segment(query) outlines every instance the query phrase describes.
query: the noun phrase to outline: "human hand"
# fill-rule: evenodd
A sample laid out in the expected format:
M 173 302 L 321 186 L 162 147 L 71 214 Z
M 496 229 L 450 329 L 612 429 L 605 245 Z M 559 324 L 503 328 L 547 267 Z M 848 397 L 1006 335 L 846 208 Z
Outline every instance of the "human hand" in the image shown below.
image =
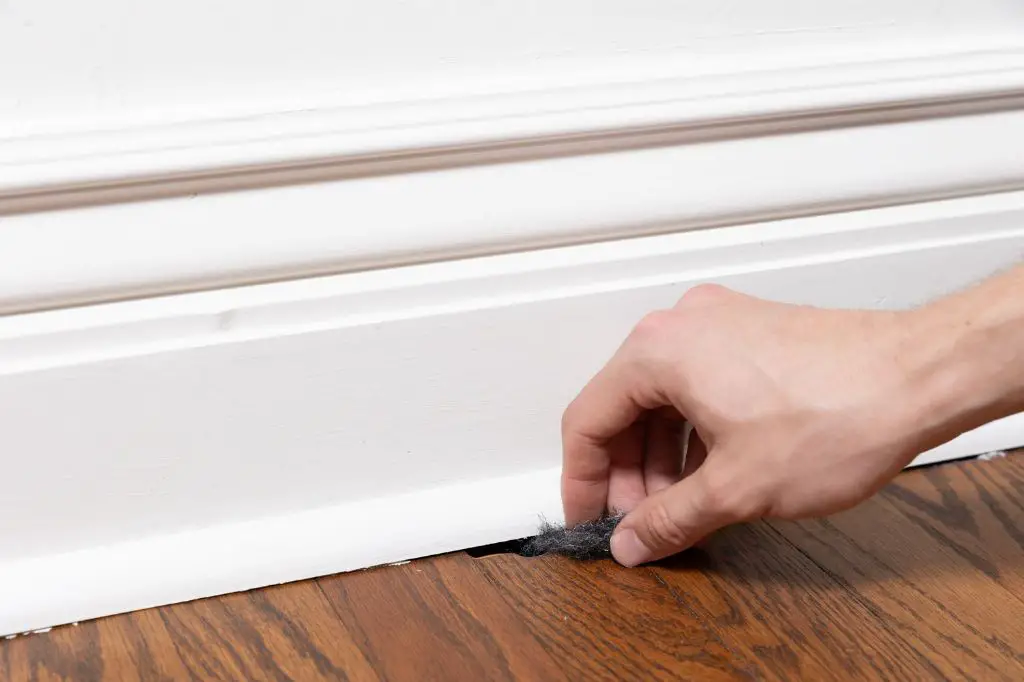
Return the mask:
M 628 511 L 612 538 L 612 553 L 620 563 L 630 566 L 662 558 L 689 547 L 721 526 L 762 517 L 791 519 L 829 514 L 855 505 L 878 490 L 936 438 L 938 414 L 930 400 L 937 356 L 921 340 L 914 312 L 829 310 L 767 301 L 711 284 L 692 288 L 673 309 L 652 313 L 642 320 L 603 369 L 591 380 L 565 412 L 562 426 L 564 454 L 562 492 L 566 521 L 570 526 L 609 511 Z M 678 437 L 683 420 L 693 426 L 684 467 Z

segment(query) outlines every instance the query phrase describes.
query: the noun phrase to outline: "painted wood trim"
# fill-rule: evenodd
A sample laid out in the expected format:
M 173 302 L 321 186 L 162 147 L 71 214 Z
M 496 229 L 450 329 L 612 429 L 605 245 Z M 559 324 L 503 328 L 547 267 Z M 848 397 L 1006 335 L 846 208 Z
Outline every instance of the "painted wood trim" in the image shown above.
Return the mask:
M 560 520 L 559 468 L 548 468 L 526 474 L 443 486 L 411 493 L 168 534 L 61 554 L 0 563 L 0 593 L 4 607 L 0 611 L 0 636 L 37 630 L 88 619 L 436 555 L 532 535 L 542 519 Z M 911 466 L 1003 450 L 1024 445 L 1024 415 L 995 422 L 919 457 Z M 380 528 L 388 528 L 387 537 L 381 536 Z
M 245 116 L 177 120 L 172 124 L 127 123 L 108 130 L 0 137 L 0 315 L 467 257 L 1024 189 L 1024 47 L 1002 41 L 1000 48 L 980 52 L 973 43 L 953 41 L 927 55 L 865 52 L 862 60 L 799 61 L 775 68 L 686 76 L 640 71 L 535 89 L 404 99 L 364 106 L 318 106 L 297 110 L 270 109 Z
M 917 304 L 1017 262 L 1024 249 L 1024 192 L 665 235 L 0 317 L 0 450 L 6 454 L 0 517 L 0 631 L 19 631 L 141 607 L 329 573 L 500 540 L 529 532 L 541 515 L 558 520 L 559 417 L 562 409 L 644 313 L 673 303 L 692 284 L 713 280 L 769 298 L 837 307 L 899 308 Z M 949 458 L 1024 444 L 1024 421 L 1016 417 L 967 435 L 924 459 Z
M 881 125 L 846 127 L 562 157 L 273 186 L 257 190 L 194 194 L 142 201 L 117 199 L 116 203 L 0 216 L 0 314 L 407 264 L 733 224 L 1024 187 L 1024 109 Z
M 593 148 L 647 145 L 653 133 L 669 133 L 712 138 L 728 135 L 740 124 L 762 123 L 766 134 L 821 128 L 824 120 L 856 114 L 856 123 L 866 125 L 889 122 L 894 119 L 953 115 L 981 107 L 991 109 L 1024 96 L 1024 46 L 985 51 L 951 49 L 926 56 L 883 56 L 856 62 L 812 63 L 769 71 L 749 70 L 701 76 L 658 78 L 617 74 L 610 82 L 571 83 L 547 90 L 399 101 L 387 104 L 318 108 L 302 111 L 272 111 L 220 120 L 177 121 L 170 125 L 127 125 L 120 129 L 0 139 L 0 198 L 73 189 L 86 190 L 107 184 L 146 183 L 193 177 L 215 186 L 223 175 L 311 167 L 311 179 L 332 178 L 331 164 L 363 165 L 384 157 L 398 173 L 418 169 L 417 156 L 428 153 L 433 163 L 443 167 L 467 163 L 466 149 L 476 151 L 490 161 L 506 158 L 510 147 L 532 146 L 531 155 L 557 153 L 566 140 L 584 140 Z M 240 182 L 259 184 L 257 177 Z

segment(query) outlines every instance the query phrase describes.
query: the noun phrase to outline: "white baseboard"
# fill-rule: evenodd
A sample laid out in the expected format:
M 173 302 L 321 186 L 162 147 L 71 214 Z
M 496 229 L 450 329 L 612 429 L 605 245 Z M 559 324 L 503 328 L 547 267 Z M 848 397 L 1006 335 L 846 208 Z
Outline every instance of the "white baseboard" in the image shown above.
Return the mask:
M 61 209 L 60 195 L 27 196 L 46 203 L 0 218 L 0 314 L 436 260 L 661 233 L 1024 188 L 1024 105 L 1018 110 L 863 126 L 843 127 L 596 153 L 584 151 L 564 156 L 293 184 L 277 175 L 268 188 L 143 199 L 114 193 L 110 203 Z M 174 182 L 159 184 L 161 191 L 174 191 Z
M 1024 193 L 1002 194 L 486 257 L 0 317 L 0 449 L 4 454 L 0 523 L 0 632 L 22 631 L 121 611 L 368 566 L 527 534 L 541 515 L 559 519 L 557 472 L 560 461 L 559 419 L 562 409 L 644 313 L 672 303 L 692 284 L 714 280 L 764 297 L 837 307 L 899 308 L 917 304 L 1017 262 L 1024 251 Z M 924 457 L 945 459 L 1024 444 L 1024 419 L 1013 418 L 966 436 Z
M 689 44 L 657 58 L 617 47 L 618 26 L 594 18 L 604 48 L 572 67 L 565 60 L 508 55 L 511 80 L 497 88 L 470 87 L 445 65 L 454 90 L 433 98 L 397 87 L 389 100 L 324 104 L 322 88 L 345 89 L 316 62 L 303 65 L 325 80 L 309 90 L 310 107 L 270 105 L 243 115 L 164 119 L 131 107 L 100 129 L 37 130 L 24 112 L 57 96 L 26 77 L 9 112 L 0 98 L 0 314 L 13 313 L 515 251 L 1024 189 L 1024 32 L 1008 21 L 1021 11 L 1007 0 L 985 9 L 964 0 L 943 3 L 945 14 L 984 19 L 988 41 L 971 32 L 956 39 L 942 30 L 909 40 L 917 53 L 880 39 L 894 14 L 932 23 L 938 15 L 909 3 L 821 4 L 784 0 L 792 16 L 808 14 L 827 27 L 829 19 L 874 16 L 859 48 L 837 53 L 830 48 L 851 35 L 823 29 L 797 51 L 756 49 L 756 29 L 732 52 L 711 58 Z M 646 28 L 659 33 L 662 22 L 688 27 L 705 3 L 656 2 Z M 0 22 L 0 59 L 15 44 L 30 52 L 46 45 L 39 33 L 24 34 Z M 114 0 L 98 0 L 83 21 L 129 21 L 133 14 Z M 752 0 L 741 0 L 746 9 L 730 12 L 769 25 L 779 19 Z M 408 4 L 381 0 L 361 10 L 377 18 L 410 11 Z M 212 59 L 174 77 L 172 92 L 196 81 L 192 73 L 219 65 Z M 489 26 L 501 8 L 474 6 L 466 11 Z M 26 126 L 25 135 L 5 137 L 5 110 L 11 127 Z M 102 61 L 112 49 L 105 45 L 89 57 Z M 53 116 L 78 109 L 54 106 Z M 212 96 L 199 103 L 216 112 Z
M 541 514 L 553 519 L 559 517 L 558 468 L 524 474 L 429 488 L 419 492 L 384 497 L 239 522 L 227 523 L 191 531 L 161 534 L 123 543 L 105 545 L 57 556 L 45 556 L 0 565 L 0 598 L 0 634 L 20 633 L 96 617 L 427 556 L 533 534 Z

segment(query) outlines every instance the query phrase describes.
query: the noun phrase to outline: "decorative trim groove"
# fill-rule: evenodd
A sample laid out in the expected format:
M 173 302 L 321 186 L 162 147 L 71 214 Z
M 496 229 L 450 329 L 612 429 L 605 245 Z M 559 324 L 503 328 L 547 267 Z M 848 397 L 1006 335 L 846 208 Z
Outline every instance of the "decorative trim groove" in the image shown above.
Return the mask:
M 722 73 L 655 72 L 638 68 L 525 90 L 452 91 L 448 95 L 289 110 L 269 109 L 244 116 L 130 123 L 107 130 L 0 136 L 0 315 L 558 246 L 1024 189 L 1024 46 L 1004 39 L 982 52 L 970 41 L 955 42 L 930 54 L 868 53 L 858 61 L 834 58 Z
M 0 314 L 382 267 L 774 219 L 782 217 L 1024 188 L 1024 114 L 1023 110 L 736 139 L 397 174 L 138 201 L 24 213 L 0 217 Z
M 838 307 L 898 308 L 915 305 L 1015 263 L 1024 251 L 1024 193 L 1019 192 L 507 254 L 0 317 L 0 450 L 6 453 L 0 506 L 0 632 L 22 631 L 122 611 L 410 558 L 526 534 L 542 515 L 558 519 L 559 418 L 562 409 L 644 313 L 671 304 L 692 284 L 713 280 L 765 297 Z M 919 460 L 950 459 L 1024 444 L 1024 419 L 1013 418 L 970 433 Z M 386 525 L 386 539 L 369 528 Z
M 463 165 L 467 148 L 482 153 L 486 162 L 502 161 L 521 145 L 532 147 L 531 156 L 559 154 L 565 141 L 585 141 L 594 151 L 647 145 L 653 132 L 689 140 L 721 137 L 740 124 L 762 123 L 761 135 L 826 127 L 822 121 L 846 116 L 846 124 L 871 125 L 900 119 L 955 115 L 974 110 L 1002 108 L 1024 96 L 1024 48 L 847 63 L 698 77 L 617 82 L 549 90 L 291 112 L 270 112 L 245 118 L 160 125 L 99 132 L 17 138 L 2 143 L 4 163 L 0 167 L 0 197 L 123 183 L 145 183 L 185 177 L 214 178 L 232 173 L 311 167 L 327 178 L 334 177 L 329 166 L 346 162 L 357 166 L 383 157 L 397 162 L 389 166 L 395 173 L 418 169 L 417 156 L 428 155 L 436 166 Z

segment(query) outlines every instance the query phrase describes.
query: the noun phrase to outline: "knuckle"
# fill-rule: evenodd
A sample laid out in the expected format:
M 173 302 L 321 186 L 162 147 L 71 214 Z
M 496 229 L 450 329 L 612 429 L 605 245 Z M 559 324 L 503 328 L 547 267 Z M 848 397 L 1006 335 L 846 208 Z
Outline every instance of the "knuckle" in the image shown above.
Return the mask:
M 563 437 L 573 431 L 578 420 L 577 419 L 576 414 L 578 410 L 578 400 L 574 399 L 565 409 L 562 414 L 560 424 Z
M 635 326 L 632 333 L 634 340 L 642 342 L 649 342 L 658 340 L 672 327 L 673 321 L 673 316 L 671 312 L 666 310 L 657 310 L 649 313 L 642 318 Z
M 671 337 L 675 322 L 672 311 L 658 310 L 648 314 L 634 327 L 627 340 L 628 350 L 624 357 L 634 373 L 644 374 L 656 371 L 670 359 L 672 346 Z
M 728 294 L 729 289 L 721 285 L 713 283 L 703 283 L 690 288 L 682 295 L 677 304 L 677 307 L 691 305 L 696 305 L 721 300 L 722 297 Z
M 659 502 L 653 505 L 644 518 L 644 530 L 653 545 L 657 547 L 670 548 L 682 547 L 686 544 L 689 535 L 685 526 L 672 516 L 664 503 Z
M 702 512 L 712 514 L 716 516 L 724 515 L 728 516 L 727 509 L 730 503 L 729 494 L 722 484 L 714 481 L 709 481 L 702 489 L 702 494 L 695 499 L 694 503 Z
M 764 495 L 758 487 L 750 485 L 743 477 L 718 475 L 710 477 L 704 491 L 701 502 L 706 507 L 708 511 L 730 522 L 745 521 L 760 517 L 764 506 Z

